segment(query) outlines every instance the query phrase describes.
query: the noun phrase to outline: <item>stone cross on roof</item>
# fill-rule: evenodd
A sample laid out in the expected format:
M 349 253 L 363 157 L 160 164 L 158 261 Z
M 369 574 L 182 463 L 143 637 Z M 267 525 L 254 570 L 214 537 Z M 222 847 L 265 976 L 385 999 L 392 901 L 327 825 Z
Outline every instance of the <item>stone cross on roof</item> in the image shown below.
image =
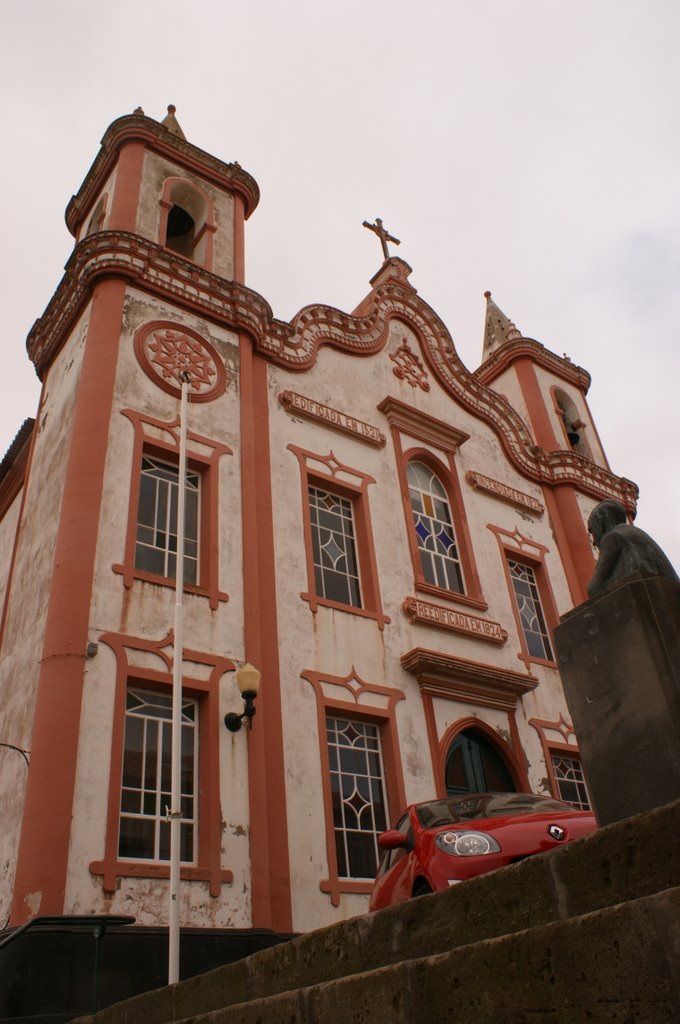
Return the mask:
M 389 241 L 399 246 L 400 240 L 389 234 L 383 225 L 382 219 L 376 218 L 375 224 L 371 224 L 364 220 L 363 226 L 374 232 L 380 238 L 384 260 L 390 259 L 387 245 L 388 240 Z

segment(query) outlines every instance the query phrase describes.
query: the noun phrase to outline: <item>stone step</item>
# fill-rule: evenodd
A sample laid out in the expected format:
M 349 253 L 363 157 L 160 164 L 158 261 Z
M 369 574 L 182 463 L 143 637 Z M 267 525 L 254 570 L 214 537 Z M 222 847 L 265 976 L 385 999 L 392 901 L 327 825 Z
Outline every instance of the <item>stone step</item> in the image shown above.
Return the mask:
M 494 942 L 505 942 L 500 951 L 512 949 L 518 933 L 531 934 L 569 924 L 564 934 L 577 935 L 581 920 L 598 913 L 625 914 L 621 907 L 680 886 L 680 801 L 662 808 L 615 824 L 573 844 L 430 896 L 422 897 L 377 913 L 340 922 L 175 985 L 135 997 L 83 1020 L 106 1024 L 168 1024 L 237 1005 L 259 1002 L 289 992 L 305 992 L 320 985 L 381 970 L 407 962 L 452 955 L 458 949 L 486 948 L 490 957 Z M 680 963 L 680 939 L 676 956 Z M 629 970 L 636 972 L 634 959 Z
M 530 1024 L 625 1024 L 676 1024 L 680 1019 L 680 887 L 574 918 L 459 947 L 440 954 L 398 962 L 382 968 L 231 1005 L 203 1015 L 192 1013 L 182 1024 L 367 1024 L 378 1021 L 382 1024 Z M 128 1024 L 128 1016 L 118 1015 L 116 1021 Z

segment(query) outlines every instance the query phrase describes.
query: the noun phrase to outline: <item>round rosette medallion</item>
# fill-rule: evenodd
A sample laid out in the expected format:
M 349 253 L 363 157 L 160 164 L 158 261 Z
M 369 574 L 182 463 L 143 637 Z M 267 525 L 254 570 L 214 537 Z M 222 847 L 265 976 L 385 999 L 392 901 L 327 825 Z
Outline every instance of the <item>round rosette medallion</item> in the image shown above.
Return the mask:
M 145 325 L 136 332 L 134 346 L 137 358 L 146 375 L 159 387 L 178 398 L 181 394 L 180 374 L 186 371 L 190 374 L 189 395 L 191 402 L 208 402 L 222 394 L 226 387 L 226 374 L 222 360 L 211 344 L 194 331 L 172 322 L 157 321 Z

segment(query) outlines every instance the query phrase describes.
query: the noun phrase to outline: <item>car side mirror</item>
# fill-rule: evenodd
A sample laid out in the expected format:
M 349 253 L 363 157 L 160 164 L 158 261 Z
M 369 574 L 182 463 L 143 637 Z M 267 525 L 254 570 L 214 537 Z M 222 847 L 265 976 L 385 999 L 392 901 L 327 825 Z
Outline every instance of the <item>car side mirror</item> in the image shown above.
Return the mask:
M 391 850 L 399 848 L 407 847 L 408 843 L 408 837 L 404 834 L 396 829 L 391 829 L 381 833 L 378 837 L 378 844 L 381 849 L 386 850 Z

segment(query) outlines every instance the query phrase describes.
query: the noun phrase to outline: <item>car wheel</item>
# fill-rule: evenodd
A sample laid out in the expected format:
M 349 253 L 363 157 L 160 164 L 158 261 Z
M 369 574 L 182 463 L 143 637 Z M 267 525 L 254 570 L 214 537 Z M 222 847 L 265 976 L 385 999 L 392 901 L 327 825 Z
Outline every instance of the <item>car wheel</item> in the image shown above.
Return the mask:
M 434 891 L 432 889 L 426 881 L 420 881 L 414 889 L 413 896 L 416 897 L 424 895 L 430 894 Z

